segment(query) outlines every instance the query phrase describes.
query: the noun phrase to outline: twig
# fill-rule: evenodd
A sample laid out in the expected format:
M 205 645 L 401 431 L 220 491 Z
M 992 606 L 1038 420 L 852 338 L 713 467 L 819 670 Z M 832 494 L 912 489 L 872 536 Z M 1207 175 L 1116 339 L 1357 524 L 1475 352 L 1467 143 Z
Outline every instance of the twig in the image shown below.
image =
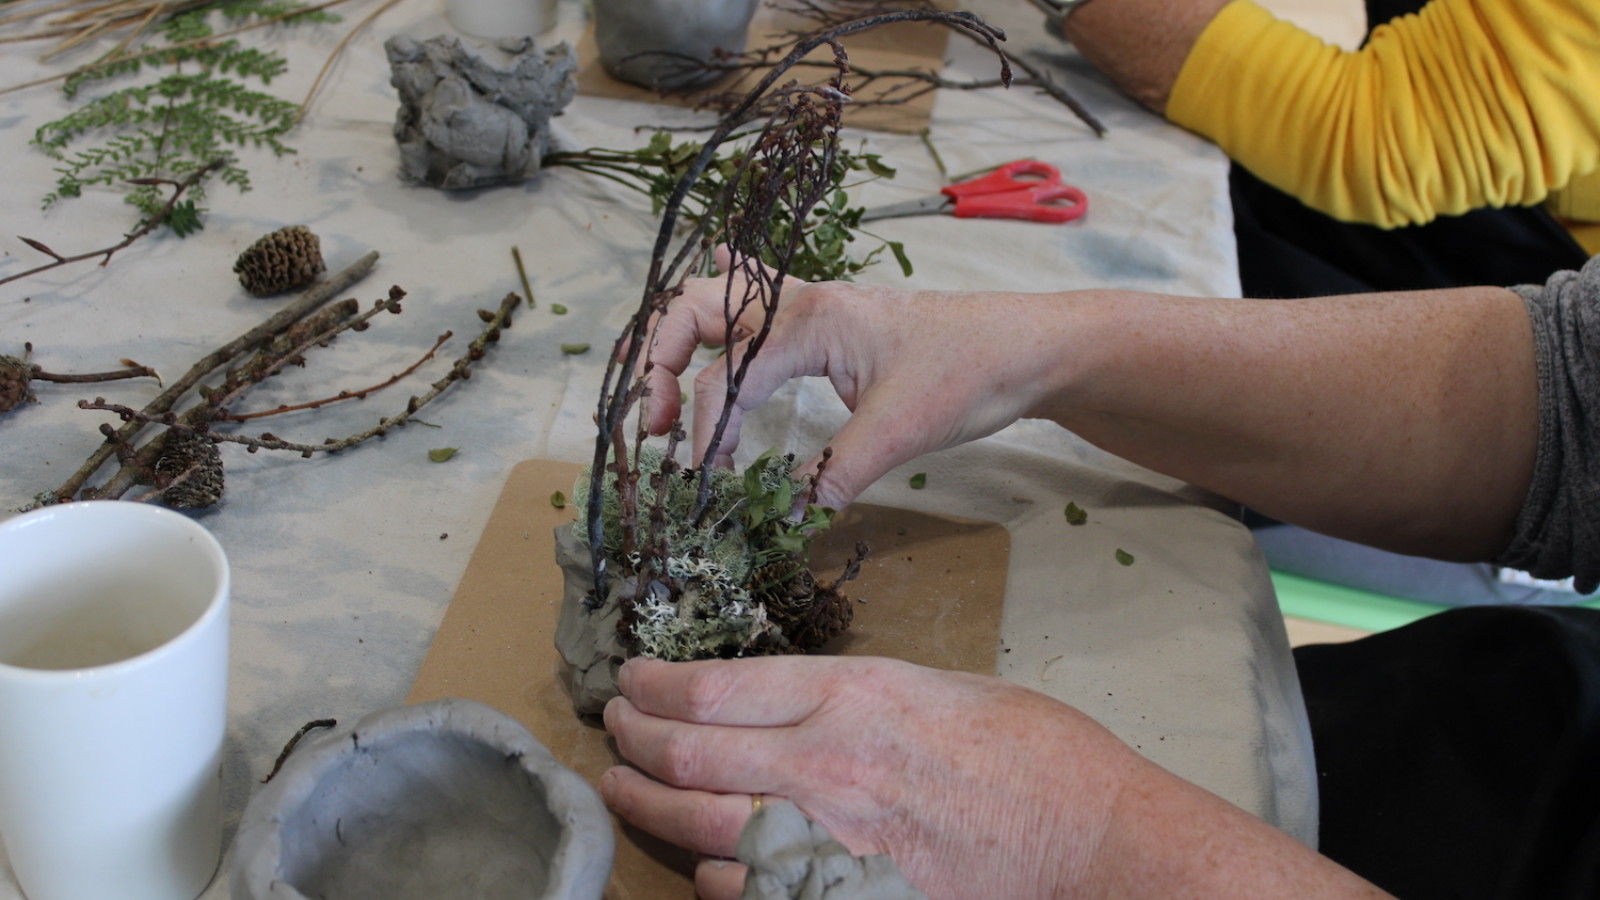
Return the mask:
M 313 401 L 292 405 L 283 405 L 271 410 L 239 414 L 226 413 L 217 417 L 221 421 L 245 421 L 295 411 L 320 408 L 333 403 L 351 399 L 360 399 L 394 384 L 411 374 L 436 355 L 439 348 L 453 336 L 453 332 L 447 331 L 437 339 L 435 344 L 427 351 L 425 355 L 403 371 L 378 384 L 355 391 L 343 390 L 333 396 Z
M 155 369 L 133 363 L 130 368 L 102 373 L 62 374 L 47 372 L 35 365 L 32 370 L 32 378 L 36 380 L 59 383 L 93 383 L 144 377 L 155 377 L 160 384 L 160 375 Z
M 290 754 L 309 731 L 318 728 L 330 728 L 337 725 L 337 719 L 328 718 L 310 721 L 301 727 L 287 743 L 278 756 L 271 770 L 260 782 L 264 784 L 270 782 L 282 768 Z
M 204 357 L 180 378 L 148 404 L 142 412 L 148 416 L 158 416 L 167 412 L 192 388 L 213 371 L 243 354 L 254 350 L 370 273 L 380 254 L 373 250 L 336 275 L 311 287 L 297 300 L 258 325 Z M 86 483 L 116 451 L 116 444 L 109 441 L 98 448 L 60 487 L 42 497 L 42 502 L 60 502 L 76 496 Z M 131 421 L 116 431 L 117 440 L 126 443 L 144 427 L 145 422 Z
M 110 411 L 132 422 L 162 425 L 170 431 L 204 434 L 213 441 L 241 444 L 252 453 L 262 449 L 298 452 L 305 458 L 317 453 L 337 453 L 376 437 L 385 436 L 390 430 L 407 424 L 412 416 L 456 382 L 470 379 L 472 365 L 484 357 L 487 345 L 498 341 L 502 331 L 511 326 L 511 314 L 522 298 L 511 292 L 503 300 L 497 312 L 492 314 L 485 328 L 445 375 L 433 383 L 425 394 L 409 398 L 405 411 L 383 419 L 374 427 L 338 440 L 329 438 L 321 444 L 309 444 L 285 440 L 268 432 L 257 436 L 231 434 L 208 430 L 208 423 L 185 422 L 172 415 L 151 416 L 147 412 L 105 402 L 102 398 L 78 403 L 81 408 Z M 130 476 L 116 482 L 116 490 L 126 490 L 135 480 Z
M 52 257 L 55 261 L 0 279 L 2 285 L 45 271 L 65 265 L 102 256 L 101 267 L 108 265 L 113 254 L 129 246 L 140 238 L 152 232 L 165 221 L 183 194 L 213 172 L 227 164 L 227 159 L 215 159 L 192 172 L 180 182 L 163 179 L 130 179 L 127 183 L 142 185 L 169 184 L 174 186 L 173 194 L 157 214 L 148 218 L 135 230 L 125 235 L 122 241 L 108 248 L 70 256 L 63 256 L 37 240 L 19 236 L 21 240 L 29 246 Z
M 918 132 L 919 138 L 929 153 L 943 181 L 948 183 L 950 180 L 947 168 L 941 156 L 932 142 L 929 128 L 923 128 Z
M 527 304 L 530 309 L 535 306 L 535 300 L 522 258 L 518 247 L 513 246 L 511 252 L 526 299 Z

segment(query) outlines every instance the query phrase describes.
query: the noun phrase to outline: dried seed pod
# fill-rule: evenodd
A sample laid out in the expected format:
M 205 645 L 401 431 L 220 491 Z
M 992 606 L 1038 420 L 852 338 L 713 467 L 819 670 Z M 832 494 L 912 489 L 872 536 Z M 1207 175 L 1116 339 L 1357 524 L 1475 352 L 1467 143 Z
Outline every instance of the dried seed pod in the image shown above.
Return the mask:
M 35 401 L 30 385 L 33 373 L 32 366 L 23 360 L 7 355 L 0 355 L 0 413 L 8 412 L 20 404 Z
M 162 493 L 162 502 L 171 508 L 188 509 L 206 508 L 220 500 L 224 491 L 224 476 L 222 459 L 216 443 L 202 434 L 187 430 L 168 432 L 165 450 L 154 466 L 155 473 L 165 481 L 183 476 L 181 480 Z
M 319 238 L 304 225 L 291 225 L 265 235 L 240 255 L 234 267 L 242 285 L 253 295 L 263 297 L 306 286 L 325 270 Z

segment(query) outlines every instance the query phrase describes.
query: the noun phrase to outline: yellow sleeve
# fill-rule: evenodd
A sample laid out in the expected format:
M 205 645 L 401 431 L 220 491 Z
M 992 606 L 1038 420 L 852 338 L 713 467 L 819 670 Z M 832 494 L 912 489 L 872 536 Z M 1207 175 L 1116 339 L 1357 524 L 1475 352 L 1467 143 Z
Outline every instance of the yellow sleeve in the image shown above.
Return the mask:
M 1432 0 L 1419 12 L 1375 28 L 1363 49 L 1346 52 L 1276 18 L 1249 0 L 1232 0 L 1210 23 L 1187 57 L 1170 95 L 1166 114 L 1172 121 L 1210 138 L 1255 175 L 1336 218 L 1393 227 L 1482 207 L 1535 204 L 1577 175 L 1600 168 L 1600 1 L 1582 0 Z

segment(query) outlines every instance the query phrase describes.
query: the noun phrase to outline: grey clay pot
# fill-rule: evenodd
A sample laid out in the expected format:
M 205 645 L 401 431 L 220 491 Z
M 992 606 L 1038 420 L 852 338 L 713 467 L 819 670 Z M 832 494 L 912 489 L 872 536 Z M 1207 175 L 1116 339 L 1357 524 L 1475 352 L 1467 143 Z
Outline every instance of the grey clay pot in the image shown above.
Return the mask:
M 513 900 L 600 900 L 608 879 L 615 849 L 610 817 L 593 788 L 558 761 L 516 720 L 476 701 L 449 699 L 372 713 L 349 726 L 302 741 L 276 776 L 249 801 L 236 839 L 231 886 L 233 900 Z
M 722 72 L 706 69 L 703 64 L 723 56 L 741 54 L 746 47 L 749 26 L 760 0 L 593 0 L 596 43 L 602 64 L 615 79 L 661 91 L 681 91 L 703 86 L 724 77 Z

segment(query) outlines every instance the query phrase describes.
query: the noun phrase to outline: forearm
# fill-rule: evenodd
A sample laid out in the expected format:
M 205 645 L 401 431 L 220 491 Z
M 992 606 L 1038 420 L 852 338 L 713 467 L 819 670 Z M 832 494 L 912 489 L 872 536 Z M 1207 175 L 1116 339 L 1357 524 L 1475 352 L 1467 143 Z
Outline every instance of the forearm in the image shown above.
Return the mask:
M 1165 113 L 1169 93 L 1196 39 L 1227 0 L 1097 0 L 1073 11 L 1062 23 L 1063 32 L 1084 57 L 1126 92 L 1158 113 Z
M 1087 896 L 1133 900 L 1137 898 L 1208 897 L 1291 897 L 1309 900 L 1388 897 L 1386 893 L 1271 826 L 1199 788 L 1158 769 L 1123 787 L 1109 828 L 1089 873 Z
M 1060 317 L 1052 389 L 1034 410 L 1117 455 L 1202 486 L 1288 522 L 1393 550 L 1449 558 L 1485 559 L 1504 548 L 1527 492 L 1537 444 L 1537 386 L 1530 325 L 1520 299 L 1507 290 L 1481 289 L 1284 301 L 1192 299 L 1122 292 L 1065 294 L 1071 313 Z

